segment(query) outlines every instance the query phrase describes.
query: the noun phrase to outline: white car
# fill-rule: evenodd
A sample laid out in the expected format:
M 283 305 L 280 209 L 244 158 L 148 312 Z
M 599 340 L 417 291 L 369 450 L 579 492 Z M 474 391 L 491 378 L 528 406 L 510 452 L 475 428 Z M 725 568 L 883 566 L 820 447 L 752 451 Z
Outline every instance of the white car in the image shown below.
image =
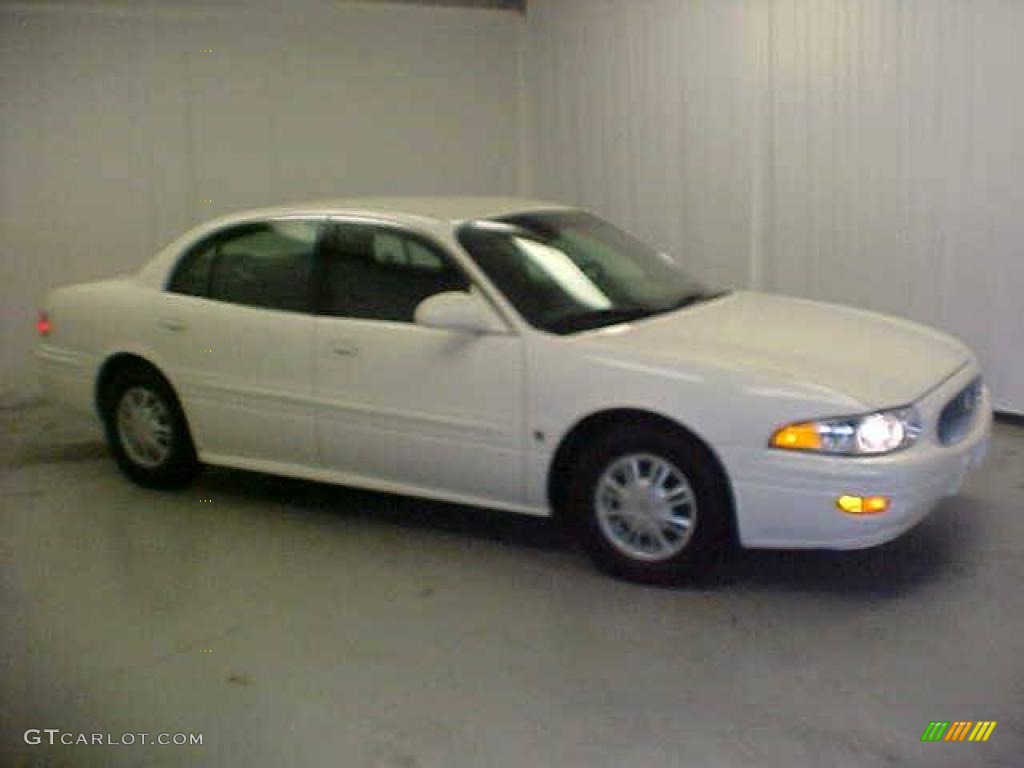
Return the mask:
M 177 238 L 134 275 L 53 290 L 40 313 L 38 354 L 45 384 L 57 398 L 99 413 L 115 458 L 128 477 L 147 486 L 179 486 L 203 462 L 543 516 L 559 514 L 574 522 L 596 563 L 619 576 L 649 582 L 675 582 L 700 568 L 730 540 L 747 547 L 849 549 L 884 543 L 914 525 L 943 497 L 957 493 L 967 470 L 984 455 L 991 423 L 990 399 L 974 355 L 954 338 L 907 321 L 838 306 L 747 291 L 713 291 L 701 285 L 673 259 L 587 212 L 552 204 L 500 198 L 422 198 L 323 202 L 246 212 L 221 218 Z

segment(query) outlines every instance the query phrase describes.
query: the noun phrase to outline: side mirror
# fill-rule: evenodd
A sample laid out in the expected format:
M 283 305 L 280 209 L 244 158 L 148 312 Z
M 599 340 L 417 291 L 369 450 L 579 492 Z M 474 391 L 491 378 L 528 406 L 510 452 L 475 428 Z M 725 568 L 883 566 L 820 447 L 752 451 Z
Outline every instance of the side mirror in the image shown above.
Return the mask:
M 503 323 L 480 297 L 470 293 L 455 291 L 450 291 L 433 295 L 422 301 L 415 309 L 414 318 L 417 324 L 433 328 L 461 331 L 478 334 L 495 333 L 504 333 L 507 329 Z

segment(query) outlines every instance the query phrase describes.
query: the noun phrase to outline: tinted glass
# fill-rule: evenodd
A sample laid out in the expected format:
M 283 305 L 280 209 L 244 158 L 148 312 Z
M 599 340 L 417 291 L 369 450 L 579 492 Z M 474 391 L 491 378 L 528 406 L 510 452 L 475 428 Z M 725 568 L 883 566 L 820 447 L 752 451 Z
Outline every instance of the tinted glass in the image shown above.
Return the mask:
M 413 322 L 416 307 L 425 299 L 440 292 L 468 290 L 469 284 L 460 270 L 437 247 L 414 235 L 393 229 L 360 224 L 339 223 L 331 226 L 323 241 L 323 270 L 320 293 L 320 312 L 329 315 L 399 322 Z
M 199 246 L 192 249 L 179 263 L 168 285 L 168 290 L 178 293 L 196 296 L 208 296 L 209 284 L 213 261 L 216 253 L 216 244 L 208 240 Z
M 459 241 L 526 320 L 534 326 L 555 333 L 568 333 L 669 311 L 719 295 L 707 290 L 674 260 L 597 217 L 580 211 L 555 211 L 473 222 L 459 228 Z
M 249 306 L 296 312 L 309 311 L 311 299 L 311 275 L 319 223 L 307 220 L 282 220 L 247 226 L 218 239 L 215 247 L 216 255 L 211 274 L 209 298 Z
M 167 285 L 169 291 L 257 307 L 304 312 L 310 311 L 312 266 L 320 223 L 312 220 L 280 220 L 240 226 L 216 233 L 192 248 L 180 261 Z

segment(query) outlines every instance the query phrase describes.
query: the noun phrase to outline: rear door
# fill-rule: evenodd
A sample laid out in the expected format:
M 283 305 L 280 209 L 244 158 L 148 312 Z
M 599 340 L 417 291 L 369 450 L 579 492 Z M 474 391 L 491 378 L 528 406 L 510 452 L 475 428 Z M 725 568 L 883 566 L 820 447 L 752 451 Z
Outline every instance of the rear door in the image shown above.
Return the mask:
M 207 460 L 229 459 L 247 461 L 272 470 L 275 464 L 310 466 L 317 464 L 312 397 L 314 318 L 312 312 L 312 274 L 315 251 L 322 220 L 305 217 L 287 217 L 248 223 L 223 230 L 197 244 L 183 257 L 172 277 L 156 319 L 163 357 L 168 361 L 199 450 Z

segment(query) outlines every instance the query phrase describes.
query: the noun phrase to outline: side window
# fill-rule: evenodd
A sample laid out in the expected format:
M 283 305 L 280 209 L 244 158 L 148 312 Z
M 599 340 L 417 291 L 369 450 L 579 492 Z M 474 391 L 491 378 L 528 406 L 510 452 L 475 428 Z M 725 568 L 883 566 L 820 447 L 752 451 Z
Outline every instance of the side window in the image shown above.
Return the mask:
M 443 252 L 418 236 L 387 228 L 361 224 L 339 223 L 332 225 L 324 240 L 322 281 L 320 287 L 320 312 L 327 315 L 412 323 L 417 305 L 429 296 L 448 291 L 469 291 L 469 283 L 461 271 Z
M 305 312 L 310 311 L 312 265 L 319 225 L 310 220 L 281 220 L 255 225 L 220 241 L 210 283 L 210 298 L 248 306 L 288 311 Z
M 299 312 L 310 312 L 312 264 L 320 225 L 317 221 L 291 219 L 242 225 L 214 235 L 196 246 L 182 258 L 167 286 L 170 291 L 249 306 Z
M 426 269 L 441 269 L 443 265 L 442 259 L 434 252 L 415 241 L 407 241 L 406 247 L 409 263 L 415 266 Z
M 208 295 L 210 278 L 213 261 L 216 254 L 216 243 L 208 239 L 192 248 L 179 262 L 167 286 L 167 290 L 177 293 L 203 297 Z
M 311 274 L 319 222 L 303 219 L 287 219 L 242 225 L 217 234 L 194 249 L 181 260 L 168 285 L 168 290 L 237 304 L 296 312 L 310 312 Z

